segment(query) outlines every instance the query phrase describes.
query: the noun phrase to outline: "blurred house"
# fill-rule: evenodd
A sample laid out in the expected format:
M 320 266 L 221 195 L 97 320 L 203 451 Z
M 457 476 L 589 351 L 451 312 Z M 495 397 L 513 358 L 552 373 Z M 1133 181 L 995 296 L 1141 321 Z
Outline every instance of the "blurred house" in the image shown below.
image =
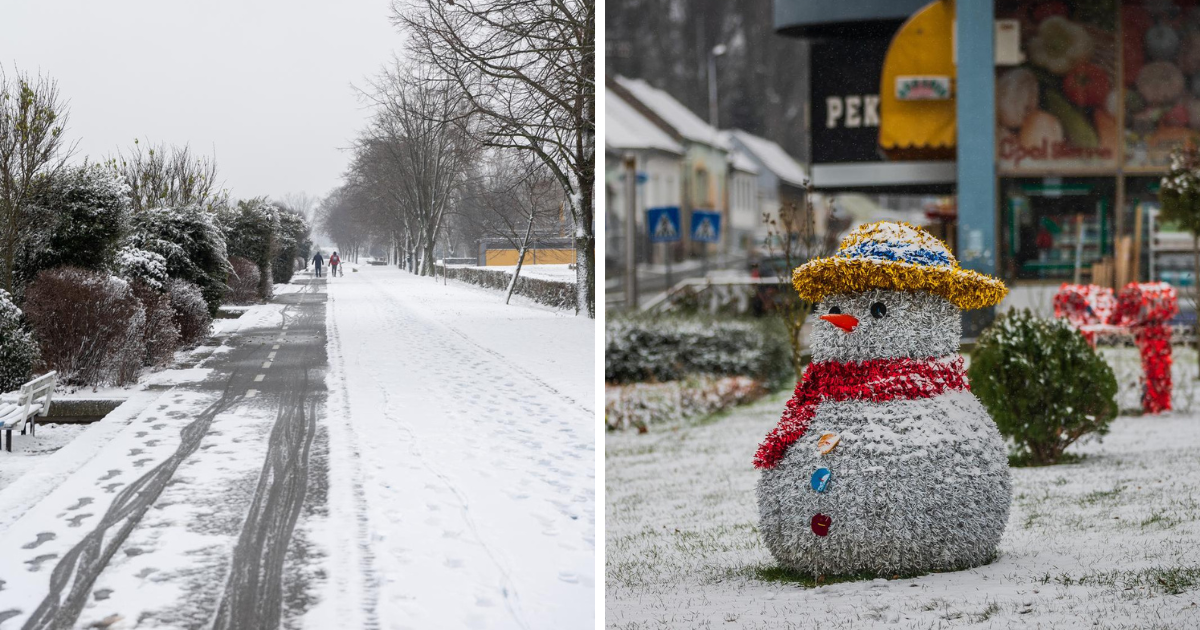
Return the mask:
M 737 155 L 743 156 L 754 165 L 757 175 L 753 190 L 755 211 L 751 213 L 734 212 L 731 218 L 732 237 L 736 241 L 744 241 L 741 249 L 751 249 L 765 238 L 766 228 L 763 218 L 764 213 L 774 215 L 783 204 L 803 205 L 808 176 L 803 166 L 777 143 L 738 129 L 721 132 Z M 817 213 L 816 231 L 820 234 L 824 233 L 825 213 Z
M 683 190 L 684 147 L 664 130 L 611 90 L 605 90 L 605 125 L 606 251 L 609 258 L 604 267 L 610 272 L 623 265 L 625 259 L 617 254 L 625 251 L 627 195 L 625 181 L 627 174 L 624 162 L 626 156 L 634 160 L 636 183 L 636 210 L 635 219 L 639 237 L 633 240 L 639 251 L 638 260 L 646 261 L 645 217 L 647 208 L 667 206 L 681 207 Z

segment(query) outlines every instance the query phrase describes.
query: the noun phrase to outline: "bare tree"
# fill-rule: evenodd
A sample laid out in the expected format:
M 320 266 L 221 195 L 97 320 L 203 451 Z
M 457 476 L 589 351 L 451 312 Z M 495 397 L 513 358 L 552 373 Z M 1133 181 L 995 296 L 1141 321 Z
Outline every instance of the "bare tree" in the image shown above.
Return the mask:
M 456 85 L 431 76 L 429 68 L 418 66 L 403 66 L 398 64 L 376 81 L 370 97 L 378 108 L 365 135 L 360 141 L 361 156 L 367 158 L 362 165 L 374 175 L 368 178 L 376 182 L 389 181 L 386 189 L 400 211 L 399 217 L 405 233 L 405 241 L 420 254 L 420 264 L 416 272 L 421 275 L 434 275 L 434 252 L 447 210 L 478 152 L 477 144 L 470 132 L 471 112 L 464 94 Z
M 228 192 L 221 189 L 217 176 L 216 159 L 206 156 L 195 156 L 188 145 L 171 147 L 161 144 L 157 147 L 135 140 L 132 148 L 127 152 L 119 152 L 110 162 L 113 168 L 122 174 L 131 188 L 132 205 L 135 212 L 156 207 L 175 207 L 194 204 L 211 210 L 228 205 Z
M 577 258 L 578 308 L 595 317 L 594 187 L 595 183 L 595 0 L 547 0 L 539 3 L 526 0 L 392 0 L 393 22 L 408 31 L 411 50 L 422 63 L 435 67 L 464 91 L 474 110 L 483 115 L 483 134 L 488 146 L 532 152 L 552 172 L 562 187 L 573 222 Z
M 6 291 L 12 293 L 17 249 L 36 227 L 30 201 L 41 178 L 55 173 L 61 169 L 74 150 L 74 145 L 65 145 L 63 135 L 68 116 L 66 103 L 60 99 L 57 81 L 40 74 L 33 76 L 18 71 L 11 78 L 0 69 L 0 248 L 3 252 L 3 265 L 0 269 L 0 283 Z

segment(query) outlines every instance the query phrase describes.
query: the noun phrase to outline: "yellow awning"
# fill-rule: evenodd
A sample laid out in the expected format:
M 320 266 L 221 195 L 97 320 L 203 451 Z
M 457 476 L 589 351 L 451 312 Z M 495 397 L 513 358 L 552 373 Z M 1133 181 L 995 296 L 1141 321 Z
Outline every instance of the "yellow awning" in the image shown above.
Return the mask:
M 910 17 L 893 37 L 884 62 L 880 90 L 880 146 L 890 159 L 908 160 L 954 159 L 956 139 L 956 107 L 954 92 L 956 70 L 953 57 L 954 0 L 935 0 Z

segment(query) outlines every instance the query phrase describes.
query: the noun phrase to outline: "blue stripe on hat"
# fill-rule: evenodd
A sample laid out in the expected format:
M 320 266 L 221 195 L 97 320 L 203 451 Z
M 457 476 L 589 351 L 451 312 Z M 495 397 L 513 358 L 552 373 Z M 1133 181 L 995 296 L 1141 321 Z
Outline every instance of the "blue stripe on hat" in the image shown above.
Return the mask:
M 843 249 L 837 252 L 836 256 L 844 258 L 868 258 L 901 262 L 923 266 L 953 266 L 948 252 L 917 248 L 908 243 L 881 242 L 869 240 L 864 240 L 849 248 Z

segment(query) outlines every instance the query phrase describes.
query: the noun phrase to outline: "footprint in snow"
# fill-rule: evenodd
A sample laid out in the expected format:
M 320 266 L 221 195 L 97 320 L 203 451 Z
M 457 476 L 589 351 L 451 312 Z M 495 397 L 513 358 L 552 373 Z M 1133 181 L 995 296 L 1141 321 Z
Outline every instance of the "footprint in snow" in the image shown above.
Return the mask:
M 25 561 L 25 564 L 29 565 L 31 573 L 39 571 L 43 563 L 54 559 L 58 557 L 58 554 L 43 554 L 45 555 L 40 555 L 30 560 Z
M 110 597 L 114 590 L 105 588 L 107 589 L 99 589 L 93 593 L 95 600 L 100 601 L 106 600 Z
M 129 456 L 132 457 L 140 454 L 144 452 L 144 450 L 139 448 L 135 448 L 130 450 Z
M 124 483 L 117 482 L 119 483 L 114 483 L 104 486 L 105 493 L 111 493 L 115 491 L 115 489 L 125 485 Z
M 70 527 L 79 527 L 84 519 L 85 519 L 93 515 L 90 513 L 84 513 L 71 517 L 68 521 Z
M 23 545 L 22 549 L 33 549 L 48 541 L 52 540 L 56 538 L 56 534 L 49 532 L 38 533 L 35 541 Z
M 118 469 L 112 469 L 107 472 L 107 474 L 99 479 L 101 481 L 105 481 L 113 478 L 122 473 L 122 471 Z
M 143 467 L 147 463 L 154 460 L 151 458 L 144 458 L 138 460 L 134 462 L 134 466 L 138 468 Z
M 76 504 L 67 508 L 68 511 L 73 511 L 86 506 L 92 503 L 93 499 L 90 497 L 83 497 L 78 499 Z

